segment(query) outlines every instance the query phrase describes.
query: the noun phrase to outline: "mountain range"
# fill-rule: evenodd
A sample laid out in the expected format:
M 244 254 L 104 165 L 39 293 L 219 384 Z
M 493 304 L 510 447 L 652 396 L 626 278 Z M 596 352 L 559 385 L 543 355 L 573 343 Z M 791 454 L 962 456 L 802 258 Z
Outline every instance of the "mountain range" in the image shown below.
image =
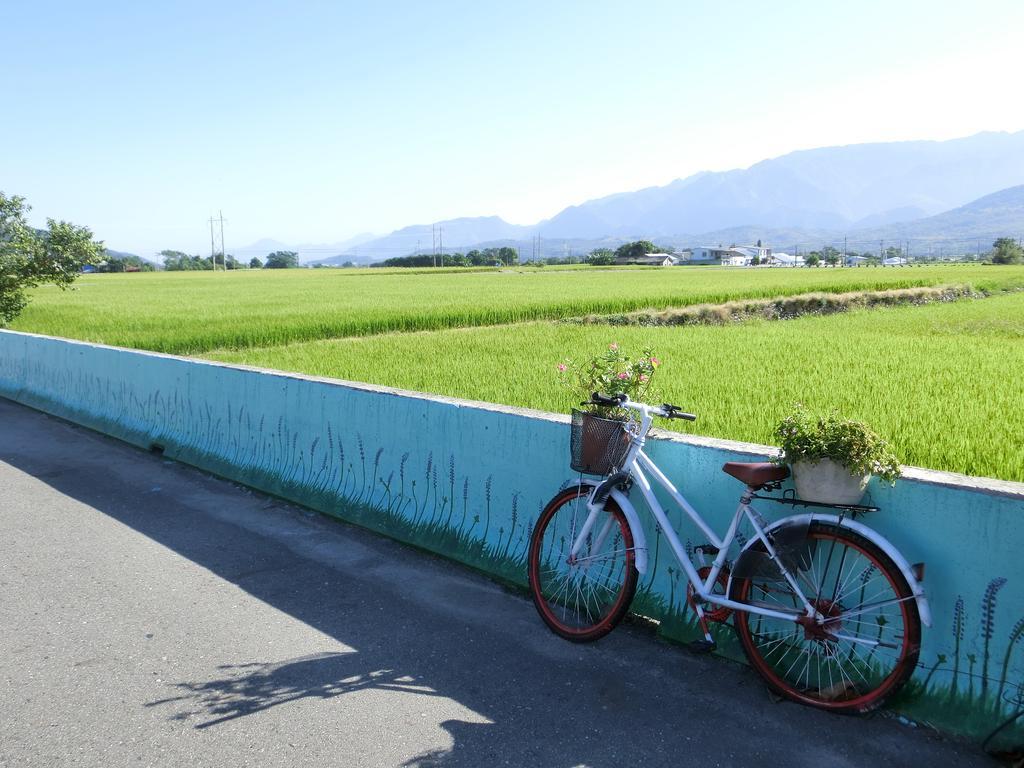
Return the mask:
M 737 170 L 698 173 L 662 186 L 611 195 L 566 208 L 553 217 L 531 226 L 513 225 L 496 216 L 453 219 L 436 223 L 407 226 L 382 237 L 362 235 L 342 243 L 288 247 L 275 241 L 261 241 L 240 251 L 262 256 L 271 250 L 297 250 L 306 262 L 340 263 L 350 260 L 363 263 L 430 250 L 440 240 L 445 250 L 504 245 L 519 247 L 522 258 L 584 251 L 641 237 L 672 246 L 767 241 L 780 248 L 793 244 L 820 244 L 847 237 L 866 241 L 884 239 L 947 241 L 949 246 L 1006 234 L 1019 236 L 1024 227 L 1024 130 L 1015 133 L 987 132 L 948 141 L 914 141 L 862 144 L 796 151 Z

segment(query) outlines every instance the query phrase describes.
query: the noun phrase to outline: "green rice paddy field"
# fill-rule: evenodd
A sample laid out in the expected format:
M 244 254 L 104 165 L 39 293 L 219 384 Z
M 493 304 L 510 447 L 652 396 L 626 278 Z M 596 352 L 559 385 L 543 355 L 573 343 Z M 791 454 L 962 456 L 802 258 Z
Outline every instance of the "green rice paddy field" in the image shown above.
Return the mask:
M 228 272 L 188 272 L 91 275 L 82 277 L 70 293 L 51 287 L 37 290 L 32 303 L 11 328 L 185 355 L 214 349 L 265 346 L 327 338 L 510 323 L 594 313 L 607 313 L 820 291 L 833 292 L 967 282 L 980 288 L 1011 282 L 1024 285 L 1024 267 L 952 266 L 905 268 L 731 270 L 727 268 L 558 269 L 554 268 L 432 273 L 408 270 L 268 270 Z
M 661 396 L 699 414 L 696 425 L 667 424 L 686 432 L 771 444 L 773 427 L 795 401 L 864 419 L 890 439 L 904 463 L 1024 482 L 1024 292 L 1001 293 L 984 299 L 719 326 L 653 327 L 564 324 L 551 320 L 573 315 L 797 293 L 964 283 L 991 290 L 1024 287 L 1024 267 L 954 266 L 893 269 L 805 270 L 532 270 L 447 274 L 317 271 L 86 276 L 76 292 L 40 291 L 13 328 L 166 351 L 554 411 L 567 411 L 573 400 L 557 383 L 555 366 L 564 356 L 587 357 L 614 341 L 633 350 L 650 344 L 665 363 L 658 372 Z

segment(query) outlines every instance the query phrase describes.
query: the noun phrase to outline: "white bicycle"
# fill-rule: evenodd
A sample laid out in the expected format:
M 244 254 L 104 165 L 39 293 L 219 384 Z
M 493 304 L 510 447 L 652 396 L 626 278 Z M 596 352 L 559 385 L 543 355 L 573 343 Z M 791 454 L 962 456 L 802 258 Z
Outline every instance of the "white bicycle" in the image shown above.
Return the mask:
M 610 440 L 613 457 L 599 471 L 605 479 L 581 478 L 578 484 L 561 491 L 546 505 L 531 535 L 528 562 L 530 593 L 543 620 L 556 634 L 575 642 L 594 641 L 611 631 L 628 611 L 639 577 L 649 569 L 646 537 L 629 492 L 637 487 L 689 582 L 688 597 L 704 635 L 698 650 L 715 649 L 708 622 L 732 622 L 748 661 L 777 693 L 797 701 L 831 711 L 866 712 L 878 707 L 907 681 L 917 665 L 922 623 L 931 626 L 930 610 L 922 587 L 923 564 L 912 565 L 889 541 L 854 518 L 875 508 L 856 505 L 826 505 L 787 497 L 758 496 L 759 491 L 779 490 L 790 470 L 771 463 L 725 463 L 723 470 L 746 485 L 725 535 L 719 537 L 642 450 L 654 417 L 696 419 L 674 406 L 631 402 L 626 395 L 607 397 L 594 393 L 592 404 L 631 410 L 639 416 Z M 652 488 L 652 479 L 710 542 L 692 548 L 698 563 L 692 562 Z M 823 510 L 787 516 L 769 524 L 750 503 L 757 498 Z M 753 533 L 747 539 L 739 535 L 742 520 L 749 521 Z

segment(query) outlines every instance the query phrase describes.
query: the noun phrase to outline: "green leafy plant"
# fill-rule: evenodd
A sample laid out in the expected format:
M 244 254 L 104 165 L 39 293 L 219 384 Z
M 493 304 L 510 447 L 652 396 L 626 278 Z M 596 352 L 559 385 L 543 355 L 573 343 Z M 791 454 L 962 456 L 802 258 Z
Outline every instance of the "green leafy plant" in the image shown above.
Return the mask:
M 801 461 L 816 462 L 827 458 L 844 465 L 854 476 L 872 474 L 893 484 L 901 473 L 898 459 L 891 450 L 888 443 L 863 422 L 844 419 L 835 411 L 823 417 L 814 416 L 802 404 L 796 404 L 792 413 L 783 419 L 776 431 L 776 437 L 780 440 L 781 455 L 775 460 L 779 463 L 791 463 Z
M 609 396 L 625 393 L 632 400 L 642 401 L 648 394 L 656 371 L 661 363 L 650 348 L 644 348 L 639 356 L 631 357 L 613 341 L 605 351 L 583 362 L 577 362 L 568 358 L 557 365 L 560 380 L 570 391 L 578 403 L 587 403 L 594 392 Z M 595 405 L 589 405 L 589 412 L 605 418 L 623 418 L 626 412 L 622 409 Z

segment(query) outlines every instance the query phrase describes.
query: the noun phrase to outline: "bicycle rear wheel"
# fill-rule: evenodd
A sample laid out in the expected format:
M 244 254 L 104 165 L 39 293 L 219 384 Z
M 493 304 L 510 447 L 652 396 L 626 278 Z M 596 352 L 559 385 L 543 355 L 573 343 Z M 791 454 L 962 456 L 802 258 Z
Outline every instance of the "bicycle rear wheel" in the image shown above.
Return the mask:
M 589 642 L 604 636 L 616 626 L 628 609 L 635 592 L 637 581 L 633 538 L 626 518 L 614 501 L 608 500 L 576 555 L 571 555 L 571 547 L 588 516 L 587 501 L 592 488 L 581 485 L 561 491 L 545 507 L 531 536 L 528 563 L 529 584 L 534 603 L 541 617 L 551 630 L 562 637 L 575 642 Z
M 921 633 L 919 613 L 907 580 L 893 560 L 866 538 L 837 526 L 817 521 L 810 524 L 803 542 L 796 542 L 793 574 L 803 593 L 825 620 L 799 622 L 762 616 L 749 611 L 737 611 L 735 618 L 737 633 L 749 661 L 776 692 L 801 703 L 832 711 L 862 713 L 876 709 L 911 677 L 918 659 Z M 784 611 L 804 612 L 795 591 L 778 575 L 763 574 L 734 581 L 732 592 L 737 601 Z

